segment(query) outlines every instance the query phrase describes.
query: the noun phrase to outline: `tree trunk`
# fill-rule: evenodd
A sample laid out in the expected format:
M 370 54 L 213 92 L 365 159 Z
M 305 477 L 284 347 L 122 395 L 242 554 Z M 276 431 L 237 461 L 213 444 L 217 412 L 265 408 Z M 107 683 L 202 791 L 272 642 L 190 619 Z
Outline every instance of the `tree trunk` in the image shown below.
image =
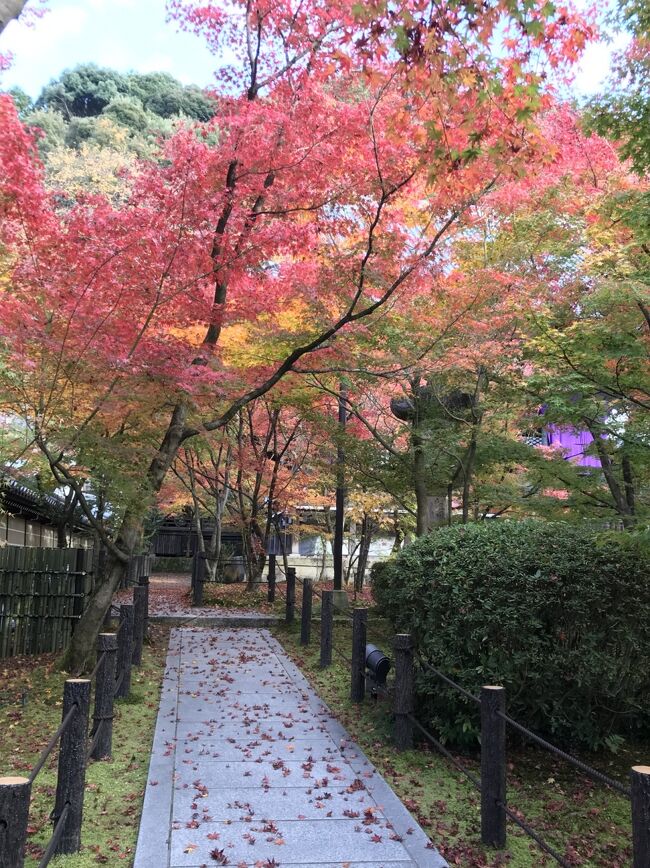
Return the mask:
M 129 558 L 141 545 L 143 532 L 143 514 L 126 511 L 113 547 L 107 551 L 106 567 L 103 579 L 96 583 L 83 614 L 76 626 L 71 642 L 62 659 L 62 670 L 76 674 L 82 672 L 87 661 L 95 649 L 96 641 L 112 599 L 120 583 L 128 564 Z M 148 489 L 146 493 L 150 496 L 159 491 L 167 473 L 179 450 L 187 416 L 187 406 L 180 402 L 174 409 L 167 432 L 149 467 L 147 475 Z M 143 507 L 147 504 L 146 494 L 143 498 Z
M 477 439 L 477 429 L 475 425 L 472 430 L 471 440 L 468 449 L 463 465 L 462 515 L 462 520 L 463 524 L 467 524 L 469 519 L 471 489 L 471 483 L 473 472 L 476 453 Z
M 360 593 L 363 589 L 364 579 L 367 566 L 370 545 L 372 540 L 373 530 L 373 522 L 365 513 L 362 521 L 360 547 L 354 585 L 355 593 Z
M 614 508 L 621 517 L 624 527 L 630 527 L 634 525 L 634 502 L 632 494 L 633 487 L 629 460 L 623 465 L 624 489 L 622 489 L 616 476 L 615 469 L 605 444 L 601 437 L 601 432 L 586 420 L 588 429 L 592 436 L 601 465 L 603 473 L 612 497 Z
M 394 540 L 391 552 L 392 554 L 396 554 L 401 550 L 404 540 L 405 535 L 400 523 L 398 510 L 393 510 L 393 518 Z
M 266 555 L 263 543 L 263 535 L 255 519 L 251 519 L 247 524 L 244 532 L 245 536 L 244 548 L 247 562 L 247 591 L 252 591 L 262 580 L 262 575 L 266 561 Z
M 128 562 L 127 556 L 122 560 L 112 551 L 108 551 L 103 577 L 97 582 L 82 616 L 76 626 L 70 643 L 61 661 L 61 669 L 76 675 L 82 672 L 88 660 L 94 653 L 97 639 L 113 597 L 119 586 Z M 116 544 L 121 551 L 134 551 L 141 542 L 143 529 L 142 518 L 131 513 L 127 513 L 124 518 Z
M 430 532 L 433 528 L 444 525 L 447 519 L 447 492 L 432 494 L 429 489 L 422 438 L 414 432 L 412 439 L 414 450 L 414 485 L 416 497 L 416 536 L 422 536 Z

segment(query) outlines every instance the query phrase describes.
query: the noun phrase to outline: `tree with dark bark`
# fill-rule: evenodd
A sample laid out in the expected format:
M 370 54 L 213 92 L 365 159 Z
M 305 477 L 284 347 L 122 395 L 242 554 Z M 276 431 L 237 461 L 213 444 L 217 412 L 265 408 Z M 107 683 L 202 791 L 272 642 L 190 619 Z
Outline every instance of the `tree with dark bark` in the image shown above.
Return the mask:
M 73 672 L 82 669 L 129 558 L 141 545 L 144 516 L 182 448 L 192 437 L 224 429 L 311 356 L 321 362 L 337 354 L 331 338 L 365 333 L 398 298 L 424 292 L 446 268 L 442 249 L 471 218 L 476 205 L 490 192 L 517 179 L 525 166 L 543 165 L 547 150 L 535 113 L 550 106 L 538 63 L 544 54 L 554 66 L 573 59 L 590 30 L 578 16 L 556 16 L 552 4 L 467 4 L 427 22 L 417 1 L 406 5 L 404 17 L 421 23 L 404 28 L 381 6 L 311 1 L 284 5 L 248 2 L 184 8 L 179 13 L 217 49 L 225 39 L 230 48 L 217 85 L 219 148 L 215 148 L 206 130 L 181 129 L 163 145 L 161 156 L 140 166 L 127 202 L 115 204 L 93 196 L 66 209 L 45 188 L 32 137 L 21 126 L 10 98 L 0 96 L 0 200 L 3 214 L 0 242 L 6 250 L 7 293 L 0 314 L 4 410 L 21 415 L 59 484 L 69 487 L 108 551 L 105 580 L 96 586 L 63 663 Z M 113 458 L 112 490 L 122 492 L 112 529 L 98 521 L 83 489 L 90 469 Z M 519 36 L 490 51 L 503 15 L 517 22 Z M 250 351 L 245 363 L 233 364 L 233 341 L 243 336 Z

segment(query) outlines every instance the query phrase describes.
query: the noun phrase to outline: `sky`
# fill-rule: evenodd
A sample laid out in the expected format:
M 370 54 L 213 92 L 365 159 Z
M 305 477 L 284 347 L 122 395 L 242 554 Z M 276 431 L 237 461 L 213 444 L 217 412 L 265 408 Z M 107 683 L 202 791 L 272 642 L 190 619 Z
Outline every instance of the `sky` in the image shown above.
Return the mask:
M 85 62 L 90 62 L 124 71 L 134 70 L 139 72 L 162 71 L 169 72 L 183 83 L 204 86 L 211 83 L 214 61 L 201 39 L 190 34 L 179 32 L 174 23 L 166 23 L 165 0 L 47 0 L 47 14 L 28 26 L 20 22 L 11 22 L 0 37 L 0 52 L 12 52 L 15 60 L 9 71 L 3 74 L 0 84 L 4 90 L 17 85 L 33 97 L 38 96 L 42 87 L 64 70 Z M 604 43 L 587 48 L 574 84 L 576 94 L 587 96 L 600 90 L 605 80 L 612 48 Z
M 11 22 L 0 36 L 0 52 L 11 52 L 14 57 L 12 67 L 2 75 L 1 85 L 4 90 L 18 85 L 33 97 L 38 96 L 42 87 L 66 69 L 88 61 L 122 71 L 134 70 L 140 72 L 162 71 L 169 72 L 185 84 L 207 85 L 211 83 L 214 60 L 201 39 L 191 34 L 179 32 L 175 24 L 166 22 L 165 0 L 48 0 L 46 14 L 28 26 L 18 21 Z

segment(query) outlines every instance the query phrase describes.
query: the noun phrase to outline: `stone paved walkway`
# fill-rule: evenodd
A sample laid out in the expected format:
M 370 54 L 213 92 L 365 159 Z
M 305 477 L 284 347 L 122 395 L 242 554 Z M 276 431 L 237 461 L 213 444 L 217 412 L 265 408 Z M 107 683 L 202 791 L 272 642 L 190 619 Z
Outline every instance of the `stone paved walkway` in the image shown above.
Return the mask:
M 193 626 L 268 627 L 279 623 L 281 619 L 276 615 L 224 606 L 191 607 L 189 598 L 192 578 L 187 574 L 153 574 L 150 579 L 149 614 L 150 621 L 176 626 Z M 133 590 L 129 588 L 120 591 L 116 594 L 113 601 L 115 605 L 132 601 Z
M 321 701 L 275 639 L 264 629 L 211 629 L 181 628 L 172 630 L 134 868 L 169 868 L 213 865 L 309 868 L 394 868 L 447 866 L 413 818 Z

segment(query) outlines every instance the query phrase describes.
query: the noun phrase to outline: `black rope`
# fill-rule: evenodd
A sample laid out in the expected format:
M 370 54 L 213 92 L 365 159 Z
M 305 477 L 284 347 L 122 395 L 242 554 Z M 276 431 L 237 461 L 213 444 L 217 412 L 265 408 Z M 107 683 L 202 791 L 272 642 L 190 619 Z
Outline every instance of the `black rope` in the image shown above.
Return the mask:
M 352 666 L 352 660 L 340 651 L 333 645 L 332 646 L 332 650 L 335 653 L 342 659 L 346 662 L 348 666 Z
M 30 784 L 32 784 L 46 762 L 62 734 L 64 733 L 77 710 L 78 704 L 75 702 L 68 711 L 58 728 L 42 752 L 29 777 Z
M 620 792 L 626 798 L 631 799 L 631 791 L 619 782 L 609 777 L 603 773 L 595 769 L 557 747 L 528 729 L 509 716 L 497 710 L 496 714 L 504 720 L 515 729 L 542 747 L 573 765 L 589 776 Z
M 410 714 L 406 716 L 426 738 L 481 792 L 481 781 L 470 772 L 460 763 L 453 756 L 419 721 Z M 525 822 L 506 806 L 500 804 L 507 816 L 537 843 L 543 851 L 550 855 L 564 868 L 570 868 L 570 865 Z
M 65 822 L 70 809 L 69 801 L 64 807 L 55 825 L 52 837 L 39 863 L 38 868 L 46 868 L 52 857 L 62 835 Z
M 100 656 L 97 661 L 94 668 L 88 677 L 90 681 L 96 676 L 99 669 L 106 657 L 108 652 L 104 651 Z
M 497 804 L 503 809 L 508 818 L 524 831 L 530 837 L 536 842 L 541 849 L 557 861 L 564 868 L 571 868 L 570 864 L 556 851 L 527 823 L 516 815 L 511 809 L 499 802 Z
M 480 698 L 467 690 L 431 665 L 427 660 L 418 655 L 421 665 L 472 701 L 480 705 Z
M 98 724 L 94 732 L 86 754 L 86 764 L 88 763 L 91 757 L 93 752 L 97 745 L 102 728 L 106 719 L 112 719 L 112 715 L 111 717 L 104 717 L 100 719 Z
M 480 791 L 481 789 L 481 783 L 479 779 L 465 768 L 418 720 L 410 714 L 405 715 L 429 741 L 464 775 L 468 778 L 473 785 Z

